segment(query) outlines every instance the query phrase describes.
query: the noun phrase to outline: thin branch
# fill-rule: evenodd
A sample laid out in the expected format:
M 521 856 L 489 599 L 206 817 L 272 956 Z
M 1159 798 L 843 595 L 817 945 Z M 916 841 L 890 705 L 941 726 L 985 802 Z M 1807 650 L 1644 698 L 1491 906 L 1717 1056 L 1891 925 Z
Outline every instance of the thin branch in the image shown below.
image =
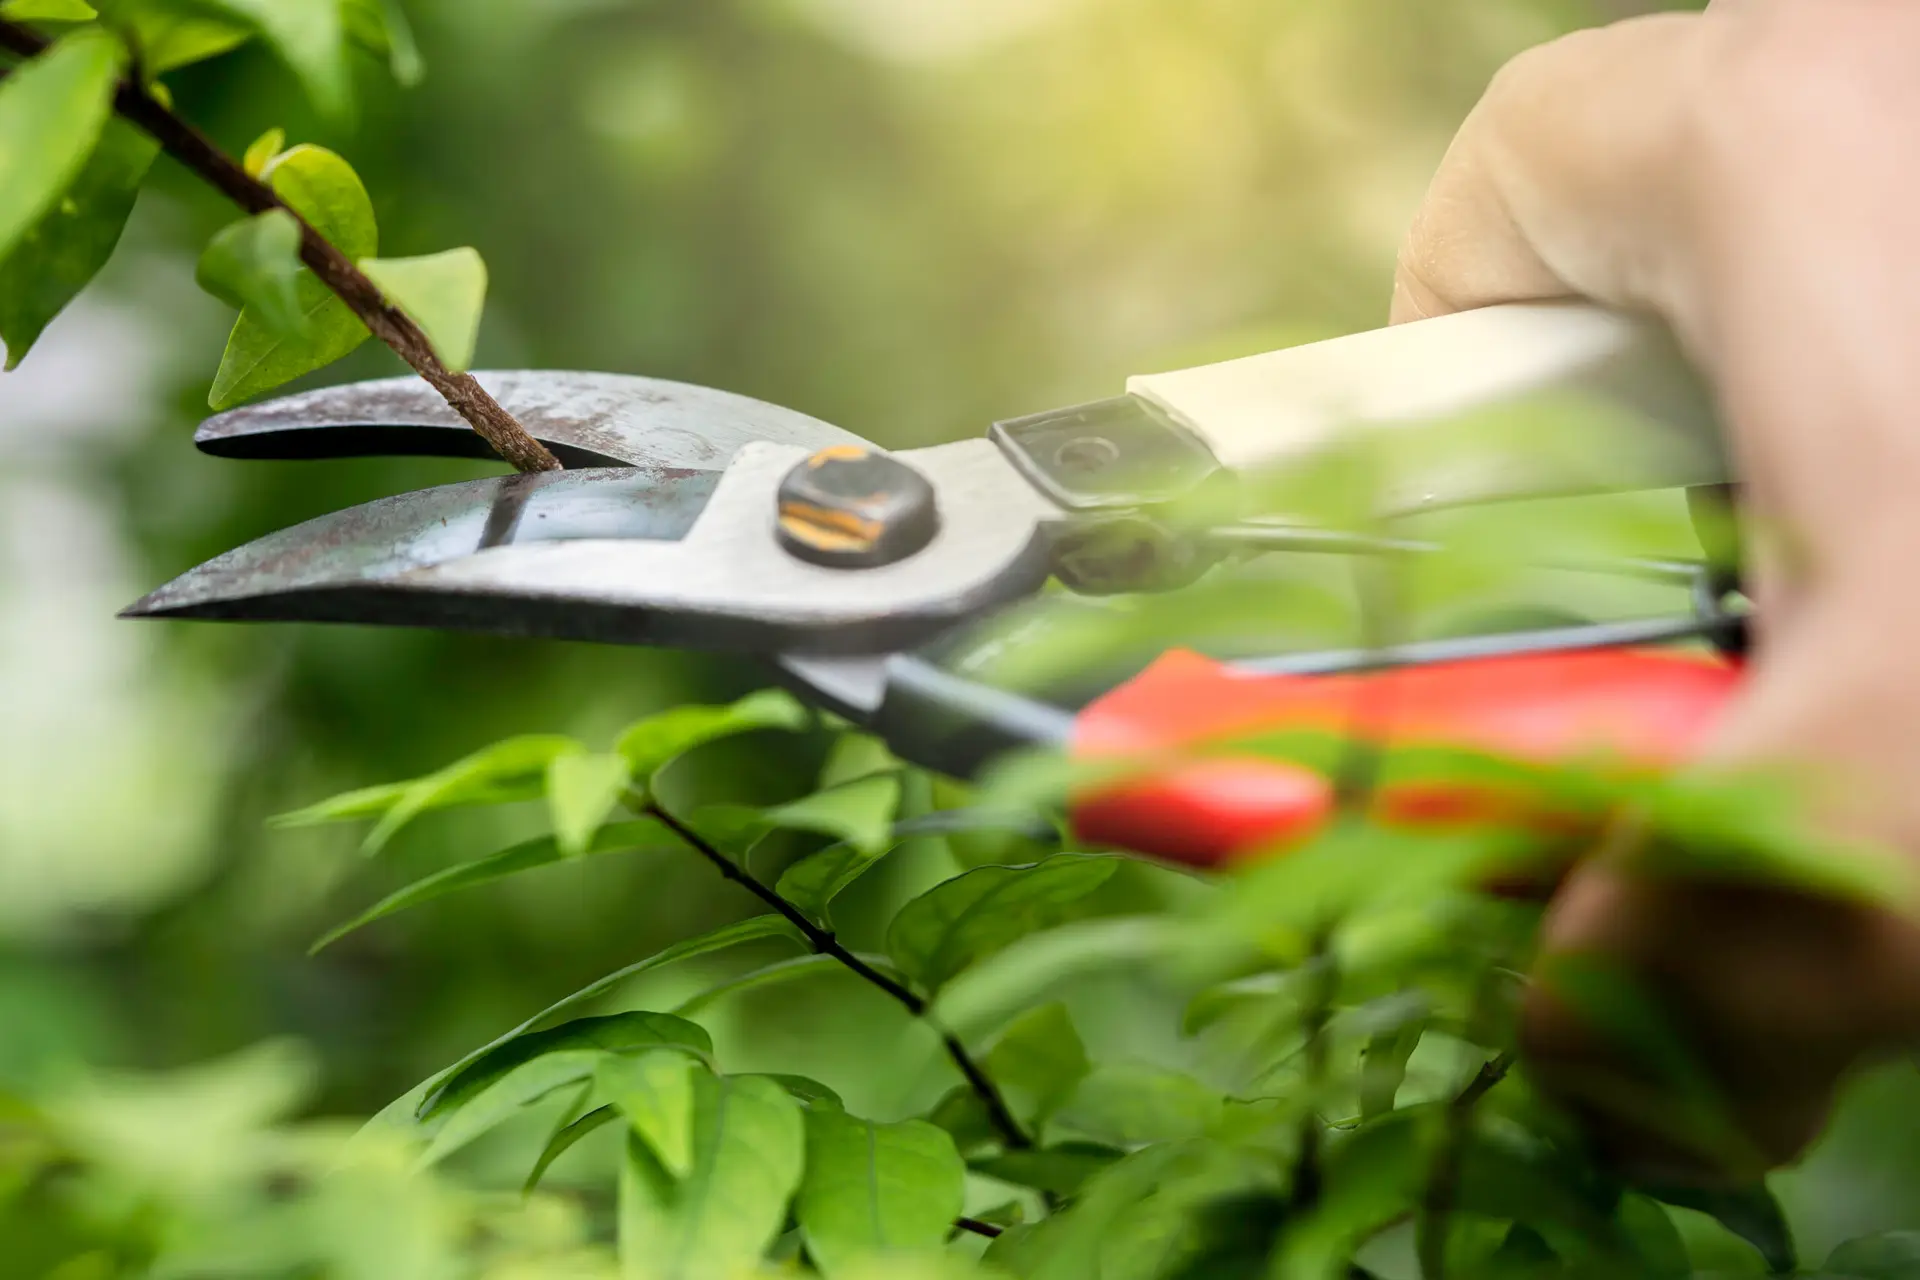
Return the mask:
M 153 137 L 168 154 L 250 215 L 282 208 L 294 217 L 301 229 L 300 259 L 374 334 L 412 367 L 506 461 L 522 472 L 560 470 L 561 463 L 469 374 L 452 372 L 442 363 L 420 326 L 386 299 L 377 286 L 337 247 L 320 234 L 266 184 L 256 179 L 205 135 L 152 96 L 136 80 L 122 80 L 113 101 L 118 114 Z M 33 30 L 13 21 L 0 20 L 0 47 L 28 58 L 41 54 L 51 42 Z
M 1453 1101 L 1451 1106 L 1454 1113 L 1464 1116 L 1471 1112 L 1483 1097 L 1506 1078 L 1516 1061 L 1516 1055 L 1510 1052 L 1500 1055 L 1484 1065 L 1465 1089 Z
M 1445 1115 L 1445 1132 L 1428 1185 L 1416 1231 L 1416 1251 L 1423 1280 L 1444 1280 L 1446 1264 L 1447 1223 L 1457 1200 L 1466 1143 L 1469 1136 L 1474 1111 L 1480 1101 L 1510 1073 L 1516 1056 L 1505 1052 L 1483 1065 L 1470 1083 L 1449 1102 Z
M 914 1017 L 925 1019 L 929 1011 L 927 1001 L 896 980 L 879 971 L 841 944 L 833 933 L 816 925 L 800 910 L 657 803 L 647 799 L 636 806 L 637 811 L 662 823 L 715 867 L 723 876 L 739 885 L 796 926 L 815 953 L 828 956 L 905 1007 Z M 1013 1114 L 997 1087 L 956 1036 L 936 1026 L 945 1051 L 982 1104 L 992 1125 L 1009 1148 L 1028 1150 L 1035 1144 Z
M 969 1217 L 961 1217 L 956 1219 L 954 1224 L 957 1229 L 965 1231 L 988 1238 L 999 1238 L 1004 1232 L 1004 1228 Z
M 1324 1126 L 1319 1107 L 1319 1092 L 1326 1078 L 1330 1051 L 1328 1032 L 1340 981 L 1327 935 L 1317 936 L 1308 963 L 1316 978 L 1303 1020 L 1305 1033 L 1305 1089 L 1310 1102 L 1300 1120 L 1299 1146 L 1290 1204 L 1295 1211 L 1304 1213 L 1316 1206 L 1323 1192 L 1322 1150 L 1324 1143 Z

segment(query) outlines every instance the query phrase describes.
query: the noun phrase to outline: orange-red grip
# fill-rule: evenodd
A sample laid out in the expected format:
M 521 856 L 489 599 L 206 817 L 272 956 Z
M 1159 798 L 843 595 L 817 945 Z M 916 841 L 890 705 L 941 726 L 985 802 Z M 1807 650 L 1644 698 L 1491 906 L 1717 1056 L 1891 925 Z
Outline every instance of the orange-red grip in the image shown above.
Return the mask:
M 1305 730 L 1359 736 L 1381 745 L 1467 748 L 1543 764 L 1591 753 L 1632 768 L 1667 768 L 1689 759 L 1738 686 L 1741 671 L 1732 663 L 1668 651 L 1600 650 L 1470 660 L 1362 674 L 1315 676 L 1248 674 L 1185 650 L 1167 653 L 1143 674 L 1091 705 L 1078 719 L 1073 750 L 1081 758 L 1153 756 L 1224 738 Z M 1215 755 L 1181 760 L 1081 798 L 1075 805 L 1075 826 L 1084 839 L 1196 865 L 1217 864 L 1308 836 L 1328 818 L 1335 804 L 1331 780 L 1300 765 L 1254 756 Z M 1405 786 L 1376 802 L 1390 819 L 1436 825 L 1516 816 L 1510 807 L 1484 791 Z

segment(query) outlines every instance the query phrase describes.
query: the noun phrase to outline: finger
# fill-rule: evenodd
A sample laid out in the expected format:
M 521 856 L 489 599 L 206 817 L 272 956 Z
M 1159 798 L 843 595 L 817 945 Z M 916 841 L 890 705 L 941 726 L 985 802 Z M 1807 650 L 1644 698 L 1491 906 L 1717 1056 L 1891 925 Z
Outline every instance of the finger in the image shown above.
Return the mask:
M 1889 975 L 1920 955 L 1920 934 L 1899 918 L 1838 899 L 1818 899 L 1756 885 L 1678 881 L 1639 870 L 1631 853 L 1591 862 L 1570 881 L 1552 907 L 1546 929 L 1551 956 L 1528 993 L 1522 1032 L 1530 1069 L 1546 1090 L 1591 1119 L 1590 1132 L 1618 1163 L 1651 1180 L 1678 1183 L 1706 1179 L 1752 1180 L 1801 1151 L 1823 1127 L 1838 1083 L 1862 1055 L 1884 1046 L 1876 1032 L 1888 1025 Z M 1716 1090 L 1709 1102 L 1731 1129 L 1698 1145 L 1681 1139 L 1688 1127 L 1620 1104 L 1620 1082 L 1639 1080 L 1644 1095 L 1676 1103 L 1682 1091 L 1648 1067 L 1661 1059 L 1644 1045 L 1602 1035 L 1572 991 L 1556 983 L 1556 965 L 1569 957 L 1624 978 L 1655 1006 L 1685 1054 Z
M 1620 306 L 1668 311 L 1683 306 L 1678 274 L 1685 164 L 1675 122 L 1684 119 L 1700 48 L 1700 15 L 1662 13 L 1572 35 L 1522 54 L 1500 72 L 1451 145 L 1415 218 L 1399 259 L 1393 305 L 1395 323 L 1497 303 L 1582 295 Z

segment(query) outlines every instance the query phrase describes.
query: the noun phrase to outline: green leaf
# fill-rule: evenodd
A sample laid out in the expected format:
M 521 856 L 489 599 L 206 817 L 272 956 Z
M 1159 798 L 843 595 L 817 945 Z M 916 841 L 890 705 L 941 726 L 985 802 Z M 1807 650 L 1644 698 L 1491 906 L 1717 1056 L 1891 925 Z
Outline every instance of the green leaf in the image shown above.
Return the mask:
M 990 1148 L 999 1148 L 1002 1138 L 979 1096 L 970 1086 L 963 1084 L 951 1088 L 925 1116 L 926 1120 L 948 1133 L 964 1157 L 971 1158 Z
M 209 5 L 196 0 L 94 0 L 105 21 L 122 34 L 138 55 L 138 64 L 150 81 L 169 71 L 221 55 L 241 45 L 255 34 L 252 25 L 221 16 Z
M 796 801 L 764 809 L 730 805 L 707 806 L 692 816 L 691 825 L 721 848 L 743 852 L 773 830 L 803 831 L 831 837 L 868 859 L 875 859 L 893 845 L 893 818 L 901 793 L 897 776 L 883 775 L 859 779 Z
M 420 1159 L 422 1167 L 436 1164 L 554 1091 L 591 1078 L 604 1053 L 595 1049 L 565 1049 L 547 1053 L 531 1060 L 522 1061 L 492 1077 L 447 1114 L 447 1121 L 435 1134 Z
M 1003 1181 L 1063 1196 L 1075 1196 L 1090 1179 L 1123 1159 L 1126 1153 L 1112 1147 L 1086 1142 L 1068 1142 L 1031 1150 L 1012 1150 L 987 1158 L 973 1161 L 970 1166 L 978 1172 Z
M 390 73 L 402 87 L 413 87 L 424 77 L 424 66 L 413 33 L 397 0 L 344 0 L 343 13 L 347 37 L 351 43 L 387 59 Z
M 781 875 L 775 887 L 778 895 L 806 914 L 831 926 L 830 906 L 834 899 L 880 861 L 880 857 L 870 856 L 842 842 L 817 851 L 790 865 Z
M 451 1116 L 519 1067 L 551 1055 L 583 1051 L 629 1053 L 655 1048 L 680 1047 L 708 1057 L 712 1052 L 711 1038 L 703 1028 L 671 1014 L 641 1011 L 575 1020 L 545 1031 L 518 1035 L 486 1051 L 445 1078 L 427 1096 L 418 1109 L 419 1120 L 429 1122 Z M 591 1062 L 581 1077 L 592 1074 Z
M 1684 1238 L 1665 1209 L 1652 1199 L 1641 1195 L 1627 1195 L 1622 1198 L 1617 1215 L 1622 1232 L 1630 1241 L 1641 1272 L 1651 1280 L 1686 1280 L 1694 1270 Z
M 339 120 L 350 115 L 350 80 L 345 57 L 344 28 L 340 0 L 198 0 L 201 5 L 225 14 L 254 28 L 295 74 L 313 104 L 323 115 Z
M 1857 1277 L 1861 1280 L 1915 1280 L 1920 1277 L 1920 1231 L 1899 1231 L 1851 1240 L 1834 1248 L 1822 1270 L 1840 1276 Z
M 1064 1004 L 1052 1003 L 1028 1012 L 1009 1026 L 983 1061 L 988 1075 L 1003 1089 L 1016 1111 L 1033 1124 L 1044 1122 L 1072 1093 L 1092 1069 L 1087 1053 Z
M 673 1178 L 685 1178 L 694 1170 L 693 1125 L 696 1062 L 681 1053 L 660 1052 L 603 1058 L 595 1072 L 595 1090 L 627 1118 L 634 1131 Z
M 1190 944 L 1184 931 L 1161 916 L 1137 916 L 1082 921 L 1029 936 L 970 970 L 941 991 L 933 1006 L 933 1017 L 964 1038 L 982 1034 L 1038 1003 L 1075 978 L 1162 959 Z
M 843 1267 L 835 1280 L 1012 1280 L 1008 1272 L 974 1262 L 953 1252 L 913 1258 L 886 1257 L 858 1260 Z
M 1646 1194 L 1661 1202 L 1706 1214 L 1753 1246 L 1774 1273 L 1785 1275 L 1798 1267 L 1798 1254 L 1787 1219 L 1777 1198 L 1764 1184 L 1735 1188 L 1643 1188 Z M 1827 1270 L 1839 1270 L 1830 1265 Z
M 1563 1257 L 1579 1256 L 1615 1273 L 1629 1268 L 1634 1246 L 1615 1217 L 1615 1206 L 1594 1188 L 1592 1172 L 1559 1149 L 1531 1135 L 1489 1125 L 1474 1131 L 1461 1146 L 1456 1204 L 1464 1212 L 1523 1223 L 1539 1232 Z
M 7 350 L 6 369 L 16 368 L 54 317 L 83 290 L 114 252 L 159 146 L 148 135 L 121 120 L 107 122 L 92 153 L 64 196 L 22 235 L 11 255 L 0 256 L 0 338 Z
M 269 819 L 267 825 L 277 829 L 296 828 L 379 818 L 394 808 L 421 779 L 404 781 L 357 789 Z M 477 785 L 470 790 L 462 790 L 457 799 L 449 802 L 464 807 L 481 807 L 538 800 L 544 796 L 545 777 L 531 774 L 500 785 Z
M 418 324 L 444 365 L 455 372 L 464 372 L 471 364 L 487 290 L 487 269 L 480 254 L 468 246 L 432 255 L 400 259 L 362 259 L 358 265 L 389 299 Z
M 798 732 L 810 725 L 810 714 L 797 700 L 782 690 L 761 690 L 727 706 L 679 706 L 631 724 L 619 737 L 614 749 L 629 760 L 634 776 L 651 784 L 652 776 L 679 756 L 703 744 L 739 734 L 768 729 Z
M 292 214 L 278 208 L 231 224 L 215 235 L 199 260 L 195 279 L 205 291 L 239 309 L 251 309 L 263 328 L 279 337 L 298 342 L 311 335 L 299 298 L 301 229 Z
M 721 1078 L 699 1070 L 695 1074 L 694 1168 L 685 1178 L 672 1179 L 637 1138 L 630 1141 L 620 1180 L 619 1243 L 624 1272 L 654 1280 L 735 1280 L 752 1272 L 781 1229 L 803 1169 L 804 1131 L 801 1108 L 776 1082 L 758 1077 Z
M 684 1000 L 674 1011 L 681 1016 L 694 1017 L 724 999 L 750 991 L 776 986 L 816 975 L 842 972 L 839 961 L 830 955 L 808 954 L 775 962 L 722 981 Z
M 1059 855 L 1029 867 L 982 867 L 948 881 L 902 907 L 889 929 L 886 947 L 902 970 L 932 992 L 969 967 L 1026 936 L 1084 916 L 1084 901 L 1110 879 L 1119 866 L 1118 859 L 1077 855 Z
M 124 63 L 124 49 L 109 33 L 96 29 L 83 29 L 57 42 L 48 52 L 25 62 L 0 82 L 0 259 L 7 259 L 48 213 L 56 209 L 95 151 L 111 112 L 112 96 Z
M 681 847 L 679 837 L 653 819 L 606 826 L 597 831 L 588 847 L 578 853 L 563 853 L 555 837 L 543 837 L 518 844 L 484 858 L 450 867 L 396 891 L 353 919 L 328 932 L 311 946 L 310 954 L 375 921 L 450 894 L 490 883 L 572 857 L 648 848 Z
M 1512 1224 L 1496 1247 L 1480 1261 L 1473 1273 L 1478 1280 L 1558 1280 L 1566 1273 L 1560 1258 L 1538 1232 L 1522 1224 Z
M 555 756 L 547 766 L 547 796 L 556 838 L 564 853 L 571 858 L 586 853 L 625 790 L 629 780 L 628 766 L 624 756 L 567 753 Z
M 316 1064 L 304 1048 L 286 1040 L 263 1042 L 219 1059 L 156 1075 L 88 1072 L 73 1063 L 40 1108 L 59 1137 L 59 1156 L 81 1169 L 102 1171 L 130 1186 L 160 1188 L 186 1196 L 226 1185 L 240 1166 L 235 1154 L 274 1142 L 274 1127 L 310 1103 L 317 1079 Z M 9 1145 L 18 1135 L 16 1115 L 8 1114 Z M 4 1253 L 10 1270 L 19 1257 L 11 1247 Z M 12 1231 L 0 1233 L 8 1247 L 17 1243 Z M 9 1227 L 20 1219 L 8 1215 Z
M 536 1189 L 551 1165 L 581 1140 L 603 1127 L 620 1119 L 622 1114 L 613 1106 L 602 1106 L 585 1115 L 558 1126 L 548 1139 L 523 1185 L 523 1195 L 529 1195 Z
M 309 327 L 306 339 L 296 341 L 279 337 L 249 308 L 237 320 L 208 400 L 213 409 L 225 409 L 346 356 L 370 335 L 361 321 L 310 272 L 303 269 L 295 284 L 299 308 Z M 310 144 L 290 148 L 271 163 L 264 176 L 281 199 L 349 258 L 356 259 L 377 255 L 378 229 L 370 198 L 351 166 L 335 153 Z
M 585 751 L 575 739 L 554 735 L 528 735 L 499 742 L 409 784 L 394 800 L 362 843 L 365 853 L 376 854 L 407 825 L 427 812 L 466 804 L 475 796 L 489 797 L 535 778 L 543 779 L 553 760 L 562 755 Z
M 285 129 L 274 127 L 263 133 L 250 144 L 244 154 L 243 167 L 249 175 L 260 178 L 284 150 L 286 138 Z
M 1408 1064 L 1425 1031 L 1424 1021 L 1414 1021 L 1375 1034 L 1369 1038 L 1362 1065 L 1359 1086 L 1359 1097 L 1362 1119 L 1371 1120 L 1392 1111 L 1399 1091 L 1405 1080 Z
M 772 828 L 805 831 L 833 837 L 870 858 L 880 856 L 893 842 L 893 821 L 900 797 L 900 781 L 896 775 L 874 775 L 831 788 L 767 811 L 763 818 Z
M 949 1135 L 920 1120 L 882 1126 L 829 1109 L 815 1109 L 806 1119 L 806 1168 L 797 1203 L 797 1218 L 805 1235 L 808 1253 L 821 1272 L 832 1280 L 860 1259 L 889 1254 L 912 1255 L 937 1253 L 964 1208 L 966 1169 Z
M 1180 1145 L 1153 1148 L 1113 1162 L 1086 1180 L 1079 1199 L 1069 1212 L 1055 1215 L 1028 1231 L 1007 1233 L 986 1252 L 987 1261 L 1011 1265 L 1026 1280 L 1080 1280 L 1108 1274 L 1102 1264 L 1106 1244 L 1157 1188 L 1176 1178 L 1196 1154 Z M 1272 1274 L 1294 1280 L 1297 1272 L 1276 1270 Z
M 1225 1099 L 1216 1091 L 1181 1073 L 1142 1066 L 1104 1065 L 1087 1074 L 1054 1119 L 1055 1123 L 1093 1140 L 1122 1148 L 1202 1137 L 1224 1115 Z
M 1526 834 L 1495 832 L 1428 832 L 1352 821 L 1339 824 L 1285 857 L 1256 864 L 1239 877 L 1233 893 L 1222 895 L 1208 917 L 1212 932 L 1225 947 L 1238 941 L 1271 949 L 1283 945 L 1285 931 L 1292 931 L 1294 949 L 1304 948 L 1308 937 L 1361 910 L 1399 903 L 1423 902 L 1451 890 L 1472 888 L 1495 881 L 1501 873 L 1528 867 L 1539 855 L 1539 842 Z
M 739 921 L 679 943 L 611 973 L 566 996 L 493 1041 L 476 1050 L 405 1095 L 421 1099 L 409 1109 L 418 1114 L 441 1095 L 451 1081 L 496 1053 L 528 1038 L 543 1023 L 604 996 L 632 978 L 673 963 L 710 954 L 740 944 L 777 937 L 796 942 L 805 941 L 791 923 L 779 915 L 768 914 Z
M 765 1076 L 778 1083 L 797 1099 L 805 1104 L 844 1109 L 844 1104 L 836 1092 L 820 1082 L 809 1077 L 780 1073 L 772 1073 Z
M 825 790 L 874 774 L 900 772 L 904 766 L 881 739 L 867 734 L 845 733 L 835 739 L 817 780 L 817 789 Z
M 378 253 L 378 227 L 371 201 L 361 180 L 346 160 L 330 150 L 310 144 L 300 144 L 281 153 L 272 160 L 262 175 L 282 200 L 307 220 L 317 231 L 350 258 L 372 257 Z
M 1401 1110 L 1362 1127 L 1328 1152 L 1323 1173 L 1323 1190 L 1315 1209 L 1287 1227 L 1271 1274 L 1310 1280 L 1342 1280 L 1354 1248 L 1418 1203 L 1432 1163 L 1430 1135 L 1432 1112 Z
M 19 22 L 37 21 L 54 22 L 87 22 L 99 17 L 97 11 L 83 0 L 8 0 L 0 5 L 0 17 Z

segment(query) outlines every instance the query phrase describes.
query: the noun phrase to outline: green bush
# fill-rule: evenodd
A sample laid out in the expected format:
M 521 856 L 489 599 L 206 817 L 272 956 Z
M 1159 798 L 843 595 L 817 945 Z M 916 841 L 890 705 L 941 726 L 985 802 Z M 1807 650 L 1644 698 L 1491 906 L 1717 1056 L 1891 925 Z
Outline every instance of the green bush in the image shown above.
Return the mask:
M 674 707 L 596 745 L 559 735 L 518 736 L 411 781 L 357 791 L 288 816 L 284 826 L 365 821 L 370 855 L 430 813 L 515 805 L 544 812 L 547 833 L 458 861 L 391 893 L 318 941 L 322 948 L 408 909 L 588 860 L 643 862 L 642 888 L 683 884 L 675 858 L 732 882 L 745 913 L 648 948 L 433 1075 L 369 1122 L 315 1120 L 313 1064 L 278 1043 L 173 1072 L 118 1073 L 63 1060 L 0 1091 L 0 1276 L 719 1277 L 812 1270 L 833 1277 L 999 1274 L 1037 1278 L 1678 1276 L 1799 1266 L 1781 1206 L 1764 1186 L 1706 1192 L 1628 1185 L 1531 1088 L 1514 1051 L 1515 1002 L 1529 971 L 1539 909 L 1485 887 L 1549 854 L 1511 831 L 1410 832 L 1380 818 L 1361 787 L 1335 825 L 1304 846 L 1209 878 L 1076 844 L 1060 819 L 1076 772 L 1040 758 L 1012 762 L 976 792 L 915 770 L 778 693 L 724 705 Z M 111 109 L 130 92 L 167 111 L 161 77 L 253 41 L 274 51 L 331 128 L 350 110 L 350 50 L 372 51 L 403 81 L 419 74 L 410 34 L 385 0 L 9 0 L 0 9 L 17 61 L 0 84 L 0 335 L 16 363 L 111 254 L 158 147 Z M 288 209 L 250 208 L 207 245 L 199 279 L 240 310 L 211 398 L 224 406 L 317 369 L 363 342 L 365 319 L 302 261 L 298 212 L 418 327 L 430 356 L 453 373 L 471 357 L 487 273 L 472 251 L 380 259 L 374 199 L 341 155 L 270 130 L 240 164 Z M 1682 863 L 1857 896 L 1888 892 L 1881 868 L 1806 849 L 1762 793 L 1433 753 L 1369 761 L 1368 777 L 1498 775 L 1602 813 L 1634 806 Z M 1254 610 L 1240 578 L 1067 628 L 1041 663 L 1071 669 L 1126 647 L 1182 640 L 1198 625 L 1346 641 L 1343 602 L 1304 577 L 1283 582 L 1285 605 Z M 1569 987 L 1663 1073 L 1647 1114 L 1709 1147 L 1728 1139 L 1711 1094 L 1645 996 L 1601 974 L 1574 975 Z M 1454 626 L 1512 573 L 1514 527 L 1495 524 L 1469 553 L 1402 587 L 1408 624 Z M 1915 1237 L 1892 1233 L 1840 1244 L 1820 1273 L 1869 1280 L 1920 1273 Z M 1553 525 L 1570 547 L 1645 551 L 1628 515 L 1611 523 Z M 1336 740 L 1232 745 L 1325 764 L 1365 750 Z

